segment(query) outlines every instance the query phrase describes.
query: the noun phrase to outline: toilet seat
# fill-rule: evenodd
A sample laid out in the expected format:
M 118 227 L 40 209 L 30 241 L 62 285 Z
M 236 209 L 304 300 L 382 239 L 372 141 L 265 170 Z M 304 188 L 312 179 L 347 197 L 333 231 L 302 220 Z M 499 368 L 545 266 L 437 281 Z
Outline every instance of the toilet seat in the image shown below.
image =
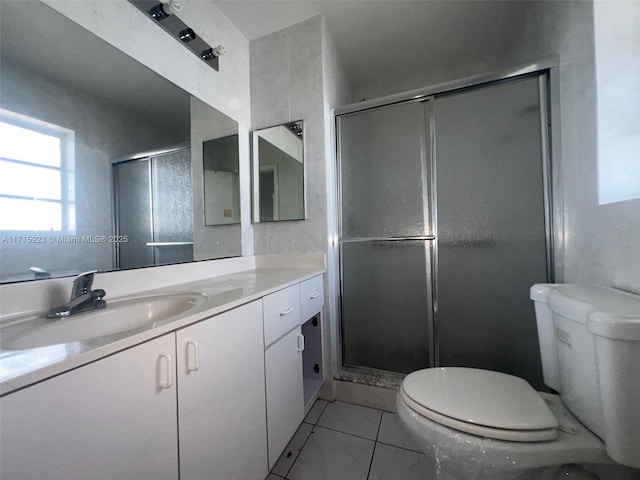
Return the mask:
M 400 395 L 405 404 L 415 412 L 437 423 L 463 432 L 494 439 L 518 442 L 538 442 L 555 440 L 558 436 L 558 421 L 541 396 L 524 379 L 493 371 L 459 367 L 425 369 L 414 372 L 405 377 L 400 390 Z

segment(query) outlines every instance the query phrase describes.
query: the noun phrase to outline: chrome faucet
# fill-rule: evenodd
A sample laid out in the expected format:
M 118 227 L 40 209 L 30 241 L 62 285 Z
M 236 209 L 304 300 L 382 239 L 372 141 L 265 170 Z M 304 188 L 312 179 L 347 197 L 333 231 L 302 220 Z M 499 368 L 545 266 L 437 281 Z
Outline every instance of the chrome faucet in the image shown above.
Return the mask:
M 100 272 L 100 270 L 95 270 L 80 274 L 75 278 L 73 283 L 70 301 L 63 305 L 49 310 L 47 314 L 47 318 L 61 318 L 91 310 L 106 308 L 106 301 L 102 299 L 107 293 L 102 289 L 91 290 L 94 274 Z

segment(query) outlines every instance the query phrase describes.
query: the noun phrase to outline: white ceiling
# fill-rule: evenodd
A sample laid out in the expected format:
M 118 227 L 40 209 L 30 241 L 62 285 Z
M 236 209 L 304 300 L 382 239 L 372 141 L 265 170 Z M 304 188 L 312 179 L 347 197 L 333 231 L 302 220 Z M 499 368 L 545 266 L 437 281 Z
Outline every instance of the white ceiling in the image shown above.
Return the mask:
M 467 62 L 482 58 L 506 53 L 510 44 L 519 31 L 531 2 L 526 1 L 442 0 L 409 1 L 405 0 L 259 1 L 233 0 L 215 2 L 249 40 L 256 39 L 321 13 L 325 15 L 326 25 L 334 40 L 349 77 L 354 86 L 398 77 L 427 69 L 432 65 L 437 68 L 447 64 Z

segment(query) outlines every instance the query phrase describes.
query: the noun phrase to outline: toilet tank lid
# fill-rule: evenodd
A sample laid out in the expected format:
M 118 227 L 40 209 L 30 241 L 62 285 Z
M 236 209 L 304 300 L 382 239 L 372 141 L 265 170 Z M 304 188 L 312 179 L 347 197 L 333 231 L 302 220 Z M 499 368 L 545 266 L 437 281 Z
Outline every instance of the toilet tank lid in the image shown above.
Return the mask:
M 600 336 L 614 339 L 634 341 L 640 341 L 640 312 L 633 315 L 619 315 L 601 312 L 594 312 L 589 315 L 588 328 L 594 334 Z
M 559 284 L 555 285 L 549 285 L 548 304 L 553 311 L 574 321 L 586 324 L 591 332 L 598 335 L 613 338 L 631 340 L 640 340 L 640 295 L 633 294 L 612 288 L 594 285 L 582 285 Z
M 559 284 L 534 284 L 530 289 L 530 299 L 534 301 L 546 303 L 551 292 L 553 287 L 557 286 Z

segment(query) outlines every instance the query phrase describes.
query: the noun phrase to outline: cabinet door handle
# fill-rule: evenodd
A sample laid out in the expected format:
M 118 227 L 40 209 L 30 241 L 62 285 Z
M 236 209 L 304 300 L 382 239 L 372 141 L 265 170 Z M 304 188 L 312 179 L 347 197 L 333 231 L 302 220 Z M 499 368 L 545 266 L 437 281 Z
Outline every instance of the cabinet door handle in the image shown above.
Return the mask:
M 292 312 L 294 309 L 293 307 L 289 307 L 284 310 L 280 312 L 280 316 L 284 316 Z
M 186 344 L 187 366 L 187 371 L 195 371 L 199 370 L 200 366 L 199 359 L 199 346 L 198 342 L 194 341 L 188 341 Z
M 312 300 L 320 296 L 320 293 L 313 293 L 315 294 L 311 294 L 309 298 Z
M 158 383 L 160 389 L 170 389 L 173 385 L 172 360 L 172 356 L 167 353 L 163 353 L 159 355 L 158 366 Z
M 298 346 L 297 351 L 300 352 L 304 351 L 305 345 L 304 339 L 304 335 L 302 334 L 297 334 L 297 338 Z

